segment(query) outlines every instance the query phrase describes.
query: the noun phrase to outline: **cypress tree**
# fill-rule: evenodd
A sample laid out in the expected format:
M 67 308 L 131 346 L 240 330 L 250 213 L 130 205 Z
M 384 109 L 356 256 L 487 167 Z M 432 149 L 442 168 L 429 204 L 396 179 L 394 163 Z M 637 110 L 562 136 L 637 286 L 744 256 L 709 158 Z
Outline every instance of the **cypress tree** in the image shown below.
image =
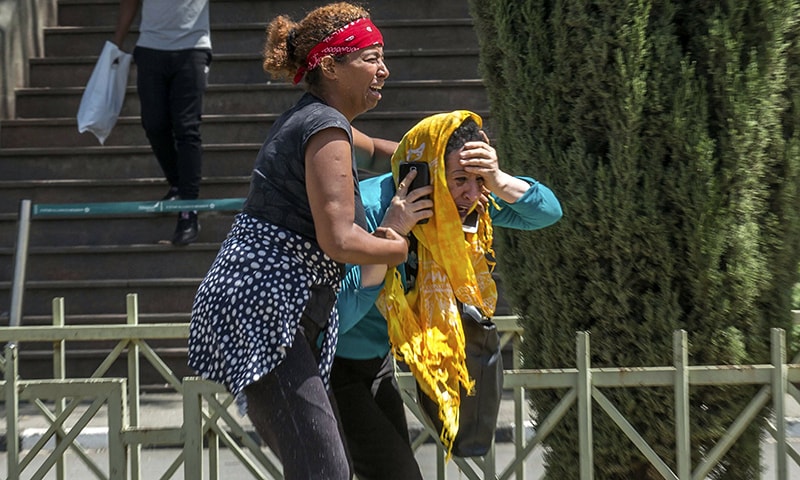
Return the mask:
M 592 367 L 623 367 L 672 365 L 672 332 L 685 328 L 690 339 L 690 363 L 697 365 L 769 363 L 769 328 L 778 327 L 791 331 L 791 290 L 797 280 L 800 255 L 797 207 L 798 167 L 798 4 L 797 0 L 700 1 L 468 0 L 480 42 L 481 72 L 491 102 L 492 122 L 501 164 L 512 173 L 529 174 L 551 186 L 562 202 L 565 217 L 555 226 L 536 232 L 497 231 L 498 263 L 508 299 L 523 320 L 526 333 L 524 361 L 527 368 L 566 368 L 575 366 L 575 331 L 591 332 Z M 675 469 L 673 389 L 608 389 L 603 391 L 668 465 Z M 754 394 L 756 386 L 691 388 L 693 466 L 712 448 Z M 602 479 L 662 478 L 597 405 L 593 408 L 595 473 Z M 547 479 L 578 478 L 577 423 L 574 409 L 546 441 Z M 757 422 L 735 443 L 711 478 L 746 479 L 758 477 L 761 422 Z M 542 420 L 565 392 L 531 391 L 534 420 Z

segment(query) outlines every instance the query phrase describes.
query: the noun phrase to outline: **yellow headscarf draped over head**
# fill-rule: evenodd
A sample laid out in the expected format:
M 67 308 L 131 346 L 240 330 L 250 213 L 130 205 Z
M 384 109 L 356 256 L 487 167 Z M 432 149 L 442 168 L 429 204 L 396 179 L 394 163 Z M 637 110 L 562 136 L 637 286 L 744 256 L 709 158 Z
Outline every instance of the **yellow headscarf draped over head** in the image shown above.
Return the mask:
M 387 320 L 389 335 L 395 357 L 408 365 L 423 392 L 437 403 L 443 427 L 440 438 L 450 453 L 459 425 L 460 386 L 470 393 L 475 382 L 469 377 L 465 362 L 465 343 L 457 301 L 476 306 L 487 316 L 493 315 L 497 300 L 497 290 L 491 274 L 493 264 L 486 257 L 493 258 L 491 222 L 487 207 L 480 218 L 478 232 L 464 234 L 461 219 L 446 182 L 445 151 L 450 136 L 466 119 L 471 118 L 482 127 L 482 119 L 470 111 L 456 111 L 430 116 L 420 122 L 403 137 L 391 160 L 396 187 L 398 183 L 398 166 L 401 161 L 422 161 L 428 163 L 433 187 L 434 214 L 428 223 L 415 225 L 412 232 L 418 241 L 418 268 L 416 281 L 412 289 L 406 293 L 397 268 L 390 268 L 376 305 Z

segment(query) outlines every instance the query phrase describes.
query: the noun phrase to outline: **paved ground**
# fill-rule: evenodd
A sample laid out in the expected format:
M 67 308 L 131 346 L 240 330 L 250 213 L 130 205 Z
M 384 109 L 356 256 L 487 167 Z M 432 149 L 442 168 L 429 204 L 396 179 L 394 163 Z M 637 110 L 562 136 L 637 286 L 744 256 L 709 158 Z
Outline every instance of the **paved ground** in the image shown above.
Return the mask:
M 141 401 L 141 425 L 146 426 L 180 426 L 182 419 L 180 395 L 174 394 L 143 394 Z M 90 457 L 100 464 L 101 468 L 107 471 L 106 432 L 107 419 L 105 410 L 101 410 L 81 436 L 80 441 L 90 452 Z M 175 448 L 145 449 L 142 454 L 142 478 L 149 479 L 160 478 L 181 452 L 176 444 Z M 45 421 L 32 405 L 22 405 L 19 418 L 22 449 L 28 449 L 38 440 L 45 427 Z M 253 478 L 229 450 L 222 449 L 220 462 L 221 478 Z M 800 452 L 800 405 L 789 397 L 787 401 L 788 410 L 789 432 L 794 448 Z M 424 445 L 418 452 L 418 460 L 427 479 L 436 479 L 436 457 L 433 445 Z M 513 402 L 506 398 L 502 404 L 499 421 L 499 438 L 508 438 L 513 418 Z M 95 478 L 93 474 L 82 464 L 75 454 L 69 454 L 67 479 Z M 762 444 L 766 471 L 763 480 L 775 479 L 774 465 L 775 442 L 767 438 Z M 538 448 L 526 460 L 526 479 L 539 479 L 543 472 L 541 452 Z M 513 444 L 500 441 L 497 447 L 497 464 L 500 471 L 513 459 Z M 33 459 L 22 478 L 32 478 L 36 468 L 44 461 L 45 455 L 39 455 Z M 452 461 L 447 464 L 448 478 L 470 478 L 459 472 L 458 465 Z M 7 460 L 5 449 L 0 450 L 0 478 L 4 478 L 7 471 Z M 0 438 L 4 447 L 5 419 L 4 404 L 0 404 Z M 790 478 L 800 479 L 800 467 L 790 461 Z M 247 429 L 251 429 L 247 419 L 239 416 L 232 407 L 233 416 Z M 422 427 L 409 412 L 410 428 L 416 431 Z M 184 470 L 180 467 L 171 478 L 182 479 Z M 51 471 L 45 479 L 54 479 L 55 475 Z
M 180 454 L 180 450 L 171 449 L 143 450 L 141 466 L 141 479 L 159 479 Z M 227 450 L 222 450 L 220 456 L 220 478 L 242 480 L 256 478 Z M 423 446 L 416 455 L 426 480 L 436 480 L 436 462 L 433 446 Z M 67 467 L 66 478 L 72 480 L 95 478 L 94 474 L 82 464 L 75 454 L 69 454 L 67 458 Z M 777 478 L 774 466 L 775 442 L 764 442 L 762 446 L 762 453 L 765 463 L 765 470 L 761 480 L 773 480 Z M 534 451 L 526 463 L 526 480 L 540 480 L 544 472 L 542 465 L 540 452 Z M 511 444 L 499 444 L 497 450 L 498 464 L 505 466 L 513 454 Z M 94 450 L 88 455 L 101 467 L 102 471 L 107 472 L 107 456 L 104 451 Z M 33 460 L 20 479 L 25 480 L 31 479 L 35 470 L 44 460 L 44 456 L 40 455 Z M 457 465 L 451 461 L 447 465 L 447 479 L 459 479 L 470 478 L 459 472 Z M 789 479 L 800 479 L 800 466 L 789 461 Z M 0 478 L 4 478 L 7 471 L 6 456 L 5 452 L 0 452 Z M 179 467 L 170 478 L 176 480 L 183 480 L 183 468 Z M 46 480 L 56 480 L 55 474 L 51 471 L 42 478 Z M 793 445 L 796 450 L 800 450 L 800 441 L 793 441 Z M 204 469 L 204 480 L 209 478 L 207 469 Z

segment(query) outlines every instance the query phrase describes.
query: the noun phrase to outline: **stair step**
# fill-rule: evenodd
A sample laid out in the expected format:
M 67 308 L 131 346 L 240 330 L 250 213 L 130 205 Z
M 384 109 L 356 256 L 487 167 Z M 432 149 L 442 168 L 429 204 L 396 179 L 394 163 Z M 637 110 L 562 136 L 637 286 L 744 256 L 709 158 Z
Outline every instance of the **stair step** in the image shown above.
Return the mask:
M 79 314 L 83 315 L 105 313 L 124 313 L 126 309 L 126 295 L 135 292 L 138 296 L 139 311 L 145 313 L 154 313 L 167 311 L 178 312 L 190 312 L 195 294 L 203 277 L 195 278 L 172 278 L 89 281 L 27 281 L 23 301 L 24 309 L 27 315 L 46 315 L 51 313 L 52 298 L 61 297 L 65 298 L 65 312 L 69 315 Z M 10 301 L 10 282 L 0 282 L 0 305 L 8 305 Z
M 58 247 L 40 247 L 30 249 L 26 269 L 27 278 L 39 281 L 70 280 L 80 281 L 91 280 L 140 279 L 158 277 L 170 277 L 179 269 L 182 275 L 201 278 L 206 274 L 219 249 L 219 243 L 195 243 L 189 248 L 176 248 L 171 245 L 117 245 Z M 0 278 L 13 278 L 13 251 L 4 248 L 0 253 Z M 200 217 L 201 227 L 204 220 Z
M 461 48 L 478 48 L 477 39 L 473 29 L 473 22 L 468 18 L 447 19 L 389 20 L 381 21 L 376 18 L 375 23 L 380 28 L 386 47 L 390 49 L 435 49 L 450 48 L 455 45 Z M 50 57 L 95 56 L 99 55 L 105 42 L 112 39 L 114 32 L 113 24 L 108 26 L 90 27 L 58 26 L 46 28 L 44 32 L 45 56 Z M 244 53 L 260 55 L 263 47 L 266 23 L 243 23 L 227 24 L 213 23 L 211 29 L 212 47 L 214 55 Z M 138 35 L 138 28 L 133 27 L 122 46 L 123 51 L 132 52 Z
M 0 178 L 7 181 L 22 180 L 40 180 L 57 179 L 61 180 L 100 179 L 160 178 L 163 174 L 148 144 L 137 146 L 98 146 L 75 148 L 8 148 L 0 149 Z M 203 144 L 203 176 L 209 178 L 247 175 L 251 171 L 261 143 L 248 143 L 246 144 Z
M 480 79 L 465 80 L 387 81 L 384 87 L 380 108 L 384 110 L 400 110 L 411 104 L 424 105 L 429 109 L 447 110 L 456 105 L 463 109 L 487 110 L 489 106 L 483 83 Z M 288 110 L 304 92 L 300 87 L 283 83 L 278 84 L 233 85 L 210 85 L 204 97 L 204 115 L 220 115 L 230 112 L 241 114 L 255 114 Z M 20 89 L 17 93 L 16 109 L 18 118 L 57 118 L 77 115 L 84 88 L 80 87 Z M 136 87 L 128 87 L 125 100 L 119 116 L 126 117 L 140 115 L 140 105 Z
M 437 79 L 443 80 L 478 79 L 478 49 L 456 48 L 436 50 L 386 50 L 385 55 L 390 71 L 389 81 Z M 72 56 L 57 58 L 37 58 L 30 61 L 29 87 L 36 88 L 84 87 L 88 81 L 97 60 L 96 56 Z M 274 80 L 262 70 L 260 54 L 214 54 L 209 74 L 209 85 L 241 84 L 287 83 L 281 80 Z M 129 86 L 136 86 L 136 65 L 132 63 L 128 79 Z
M 29 244 L 31 248 L 53 246 L 85 246 L 166 244 L 173 234 L 176 224 L 176 214 L 151 214 L 146 216 L 94 216 L 67 218 L 34 218 L 31 224 Z M 237 212 L 199 212 L 200 229 L 198 242 L 220 243 L 226 238 Z M 0 213 L 0 243 L 8 252 L 16 243 L 18 228 L 16 219 L 18 213 Z M 194 244 L 182 248 L 196 248 Z M 4 308 L 0 302 L 0 312 Z
M 55 118 L 53 119 L 18 119 L 5 121 L 0 132 L 0 147 L 5 148 L 42 147 L 82 147 L 99 145 L 97 139 L 90 132 L 78 133 L 76 118 Z M 204 115 L 201 130 L 204 142 L 212 143 L 261 143 L 275 119 L 280 115 L 277 113 L 243 115 Z M 420 120 L 429 115 L 440 112 L 440 110 L 396 111 L 382 111 L 380 106 L 374 111 L 368 112 L 356 118 L 352 125 L 370 136 L 398 140 L 414 125 Z M 121 117 L 106 141 L 105 145 L 146 145 L 147 141 L 138 117 Z M 488 120 L 488 112 L 476 111 L 480 115 Z
M 321 5 L 318 0 L 211 0 L 209 15 L 212 23 L 237 23 L 259 21 L 267 22 L 279 15 L 287 15 L 296 21 L 302 19 L 305 13 Z M 400 2 L 392 0 L 372 0 L 366 5 L 373 19 L 410 19 L 423 20 L 429 18 L 469 18 L 468 1 L 444 0 L 407 0 Z M 113 25 L 116 21 L 119 8 L 119 0 L 58 0 L 58 24 L 65 26 L 102 26 Z
M 166 182 L 161 178 L 133 178 L 131 179 L 88 180 L 41 180 L 19 181 L 0 181 L 0 211 L 8 213 L 18 210 L 17 200 L 24 198 L 29 199 L 34 203 L 83 203 L 140 201 L 157 200 L 163 197 L 167 190 Z M 202 198 L 246 198 L 249 188 L 250 175 L 247 176 L 205 178 L 201 183 Z

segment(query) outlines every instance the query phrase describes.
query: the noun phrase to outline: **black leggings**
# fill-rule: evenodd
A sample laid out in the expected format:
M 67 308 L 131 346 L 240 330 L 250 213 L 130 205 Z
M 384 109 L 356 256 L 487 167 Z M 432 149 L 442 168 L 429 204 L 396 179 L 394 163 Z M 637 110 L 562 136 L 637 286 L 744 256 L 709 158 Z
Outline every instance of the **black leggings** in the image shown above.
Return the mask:
M 382 359 L 356 360 L 335 357 L 331 378 L 331 387 L 335 396 L 355 471 L 360 480 L 421 480 L 422 476 L 409 440 L 409 434 L 405 414 L 405 408 L 394 377 L 392 358 L 390 354 Z
M 299 480 L 322 479 L 328 480 L 351 479 L 352 475 L 350 464 L 337 418 L 336 405 L 325 390 L 313 351 L 303 332 L 303 328 L 298 328 L 298 333 L 284 360 L 274 370 L 258 381 L 246 387 L 244 391 L 247 401 L 247 414 L 259 435 L 282 462 L 285 480 Z

